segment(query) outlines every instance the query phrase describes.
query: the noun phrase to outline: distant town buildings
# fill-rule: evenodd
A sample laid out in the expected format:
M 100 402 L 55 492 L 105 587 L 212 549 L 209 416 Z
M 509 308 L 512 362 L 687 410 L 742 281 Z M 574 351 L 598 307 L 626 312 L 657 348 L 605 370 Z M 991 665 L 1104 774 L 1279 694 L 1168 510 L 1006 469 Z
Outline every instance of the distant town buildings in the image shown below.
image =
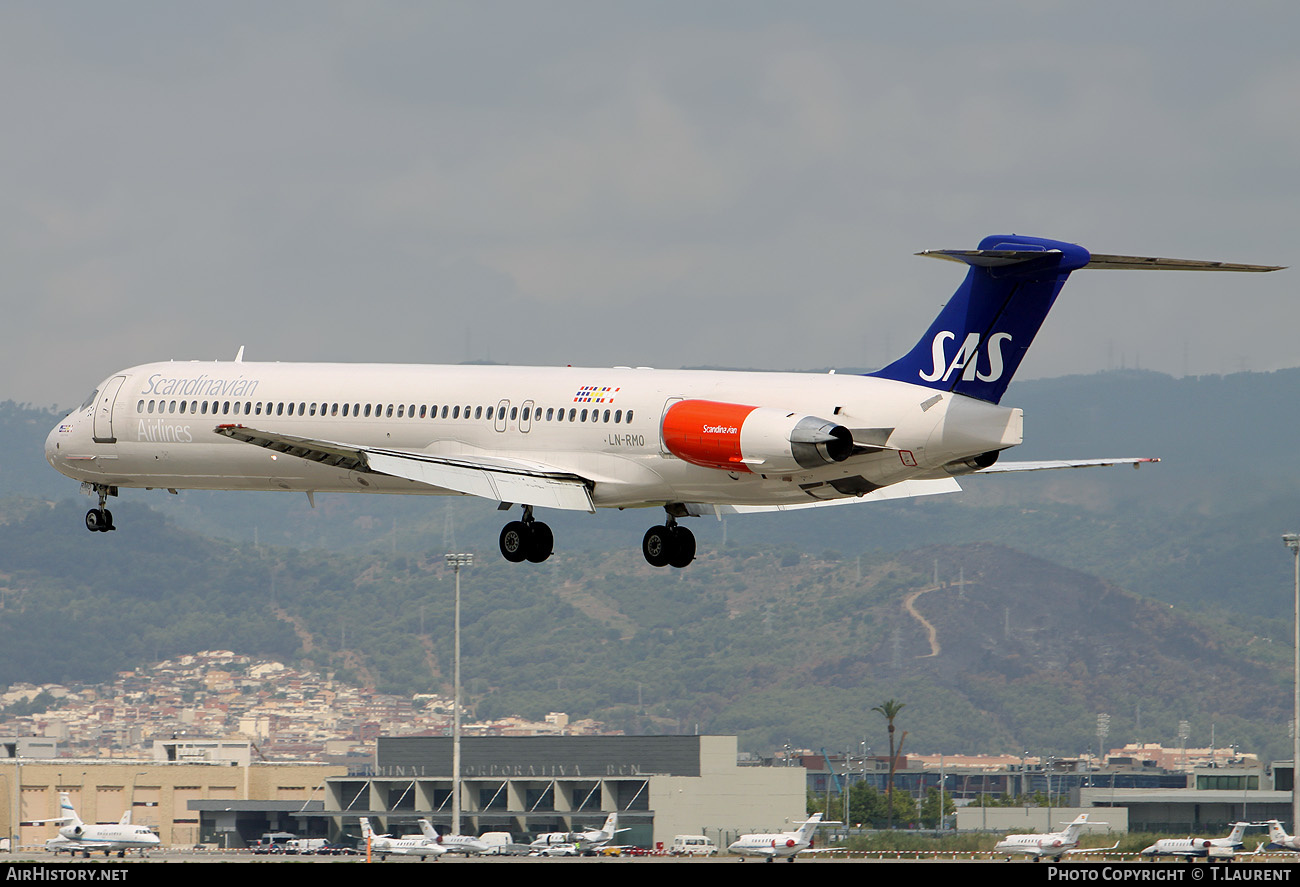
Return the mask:
M 448 736 L 452 720 L 452 700 L 432 694 L 409 697 L 384 694 L 343 684 L 316 673 L 225 651 L 204 651 L 118 674 L 110 683 L 88 686 L 14 684 L 0 695 L 0 733 L 7 736 L 43 737 L 57 742 L 60 756 L 112 758 L 150 756 L 158 741 L 243 738 L 252 743 L 255 758 L 280 761 L 312 761 L 373 755 L 377 736 Z M 536 723 L 515 716 L 486 722 L 465 721 L 463 728 L 467 736 L 605 735 L 618 734 L 591 720 L 570 720 L 567 714 L 557 712 Z

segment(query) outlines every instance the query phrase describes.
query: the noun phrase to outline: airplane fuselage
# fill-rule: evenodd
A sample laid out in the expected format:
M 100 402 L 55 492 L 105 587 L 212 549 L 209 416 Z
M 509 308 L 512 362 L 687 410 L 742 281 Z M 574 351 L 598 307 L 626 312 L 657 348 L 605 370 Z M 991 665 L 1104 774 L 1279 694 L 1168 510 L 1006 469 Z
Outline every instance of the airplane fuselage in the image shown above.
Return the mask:
M 850 375 L 484 366 L 206 362 L 165 362 L 134 367 L 115 374 L 49 434 L 45 456 L 57 470 L 77 480 L 106 487 L 438 494 L 448 491 L 417 481 L 291 457 L 220 436 L 217 426 L 241 426 L 303 438 L 453 457 L 506 458 L 573 473 L 589 481 L 593 506 L 622 508 L 680 502 L 749 505 L 794 505 L 857 496 L 909 479 L 947 477 L 945 466 L 1017 444 L 1021 441 L 1020 411 L 892 380 Z M 810 416 L 855 431 L 867 429 L 879 446 L 837 461 L 802 456 L 782 422 Z M 670 412 L 683 400 L 707 404 L 701 418 Z
M 793 857 L 810 846 L 810 842 L 795 833 L 745 835 L 727 848 L 729 852 L 736 855 L 775 858 Z
M 1018 853 L 1036 857 L 1058 858 L 1078 845 L 1078 841 L 1060 834 L 1028 835 L 1009 835 L 995 846 L 995 853 Z
M 146 826 L 113 824 L 74 825 L 59 828 L 59 838 L 47 842 L 47 847 L 57 852 L 122 852 L 132 850 L 144 851 L 159 848 L 161 844 L 159 837 Z

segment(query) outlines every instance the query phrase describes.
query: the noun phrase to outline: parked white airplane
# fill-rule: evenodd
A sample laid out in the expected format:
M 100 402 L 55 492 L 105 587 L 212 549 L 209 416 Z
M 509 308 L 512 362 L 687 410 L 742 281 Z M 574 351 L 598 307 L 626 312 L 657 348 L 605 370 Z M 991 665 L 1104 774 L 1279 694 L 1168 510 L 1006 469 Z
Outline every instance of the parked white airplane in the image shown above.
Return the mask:
M 419 824 L 424 838 L 440 845 L 449 853 L 460 853 L 467 856 L 472 854 L 476 855 L 484 853 L 490 849 L 489 845 L 472 836 L 446 834 L 441 836 L 428 820 L 421 818 Z
M 1274 819 L 1254 824 L 1269 827 L 1269 841 L 1265 848 L 1269 850 L 1286 850 L 1300 852 L 1300 836 L 1290 836 L 1282 826 L 1279 820 Z
M 71 803 L 69 793 L 60 791 L 60 818 L 33 821 L 38 824 L 51 822 L 60 823 L 59 836 L 46 842 L 46 848 L 56 853 L 67 851 L 71 855 L 79 852 L 88 857 L 92 851 L 102 851 L 107 856 L 116 851 L 121 858 L 128 850 L 138 850 L 143 856 L 148 849 L 161 847 L 160 838 L 146 826 L 131 824 L 131 810 L 127 810 L 117 824 L 87 824 L 80 819 Z
M 769 862 L 781 857 L 788 858 L 791 863 L 800 852 L 808 851 L 812 846 L 814 833 L 819 824 L 838 825 L 838 822 L 822 821 L 822 813 L 815 813 L 807 820 L 801 823 L 797 831 L 791 832 L 743 835 L 728 847 L 730 853 L 742 856 L 764 857 Z
M 367 817 L 360 817 L 363 839 L 367 842 L 370 852 L 379 856 L 382 861 L 389 855 L 419 856 L 425 859 L 432 857 L 436 859 L 447 852 L 444 848 L 422 836 L 395 838 L 389 835 L 379 835 L 374 833 Z
M 1088 814 L 1081 814 L 1060 832 L 1040 834 L 1018 834 L 1008 835 L 994 847 L 994 853 L 1017 853 L 1032 856 L 1035 862 L 1045 856 L 1057 861 L 1062 856 L 1084 853 L 1102 852 L 1094 849 L 1082 850 L 1078 849 L 1078 838 L 1083 827 L 1094 825 L 1108 825 L 1104 822 L 1088 821 Z M 1115 846 L 1107 849 L 1117 849 L 1118 841 Z
M 574 832 L 558 832 L 541 834 L 528 845 L 536 852 L 561 845 L 573 845 L 578 852 L 589 853 L 610 846 L 617 833 L 629 830 L 617 828 L 618 812 L 610 812 L 601 829 L 590 829 Z
M 1142 856 L 1152 856 L 1206 857 L 1212 855 L 1225 855 L 1235 853 L 1242 848 L 1244 831 L 1251 823 L 1240 821 L 1235 823 L 1229 835 L 1223 838 L 1214 839 L 1190 837 L 1185 839 L 1161 839 L 1141 851 Z
M 500 532 L 500 550 L 509 561 L 544 561 L 553 551 L 553 534 L 533 510 L 663 507 L 667 520 L 645 532 L 642 553 L 651 565 L 685 567 L 695 556 L 695 536 L 676 522 L 686 516 L 776 510 L 958 491 L 956 475 L 1156 461 L 1138 458 L 995 464 L 1003 451 L 1022 442 L 1022 412 L 998 403 L 1070 272 L 1087 267 L 1265 271 L 1274 267 L 1092 254 L 1074 244 L 1016 235 L 986 237 L 978 249 L 922 252 L 970 266 L 964 281 L 919 342 L 904 357 L 867 376 L 611 368 L 245 363 L 241 351 L 234 362 L 164 362 L 133 367 L 111 375 L 48 435 L 47 461 L 99 499 L 85 517 L 89 531 L 115 529 L 106 501 L 124 488 L 243 490 L 337 491 L 479 496 L 524 511 Z
M 585 851 L 594 851 L 610 846 L 618 833 L 630 831 L 626 828 L 618 829 L 618 812 L 611 812 L 600 829 L 588 829 L 575 834 L 575 842 Z

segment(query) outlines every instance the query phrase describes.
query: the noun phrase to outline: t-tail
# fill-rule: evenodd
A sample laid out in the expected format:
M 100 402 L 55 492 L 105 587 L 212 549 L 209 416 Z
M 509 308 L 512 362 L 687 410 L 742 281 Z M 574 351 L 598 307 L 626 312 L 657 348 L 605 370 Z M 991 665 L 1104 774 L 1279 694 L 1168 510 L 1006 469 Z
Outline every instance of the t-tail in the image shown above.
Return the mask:
M 612 840 L 619 831 L 617 826 L 618 818 L 617 812 L 611 812 L 608 816 L 601 830 L 603 834 L 607 835 Z
M 1109 825 L 1105 822 L 1089 822 L 1088 818 L 1088 814 L 1080 814 L 1076 819 L 1067 825 L 1064 831 L 1065 837 L 1067 841 L 1077 841 L 1081 831 L 1085 826 L 1094 825 Z
M 76 812 L 71 802 L 69 793 L 65 792 L 60 792 L 60 817 L 65 821 L 67 826 L 75 829 L 80 827 L 84 824 Z
M 798 841 L 810 845 L 812 836 L 819 824 L 822 824 L 823 813 L 815 813 L 810 818 L 803 822 L 797 832 Z
M 977 249 L 927 251 L 917 254 L 966 264 L 970 267 L 963 282 L 920 341 L 906 355 L 870 375 L 947 391 L 998 404 L 1071 272 L 1085 268 L 1120 269 L 1278 271 L 1278 266 L 1246 265 L 1204 261 L 1093 254 L 1076 244 L 1020 235 L 995 235 L 984 238 Z

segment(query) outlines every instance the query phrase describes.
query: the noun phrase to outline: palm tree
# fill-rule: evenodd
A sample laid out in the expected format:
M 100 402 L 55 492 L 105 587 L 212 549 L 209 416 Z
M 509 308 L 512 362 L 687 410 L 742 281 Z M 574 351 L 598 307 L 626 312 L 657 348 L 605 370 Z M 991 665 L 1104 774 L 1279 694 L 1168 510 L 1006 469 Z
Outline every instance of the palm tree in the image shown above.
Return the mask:
M 890 755 L 886 794 L 886 805 L 888 812 L 888 828 L 892 829 L 893 806 L 892 791 L 893 787 L 896 761 L 895 738 L 895 719 L 905 704 L 892 699 L 870 709 L 879 713 L 887 719 L 889 740 Z M 902 739 L 906 738 L 906 732 L 903 732 Z M 902 743 L 900 739 L 899 745 L 900 751 Z

